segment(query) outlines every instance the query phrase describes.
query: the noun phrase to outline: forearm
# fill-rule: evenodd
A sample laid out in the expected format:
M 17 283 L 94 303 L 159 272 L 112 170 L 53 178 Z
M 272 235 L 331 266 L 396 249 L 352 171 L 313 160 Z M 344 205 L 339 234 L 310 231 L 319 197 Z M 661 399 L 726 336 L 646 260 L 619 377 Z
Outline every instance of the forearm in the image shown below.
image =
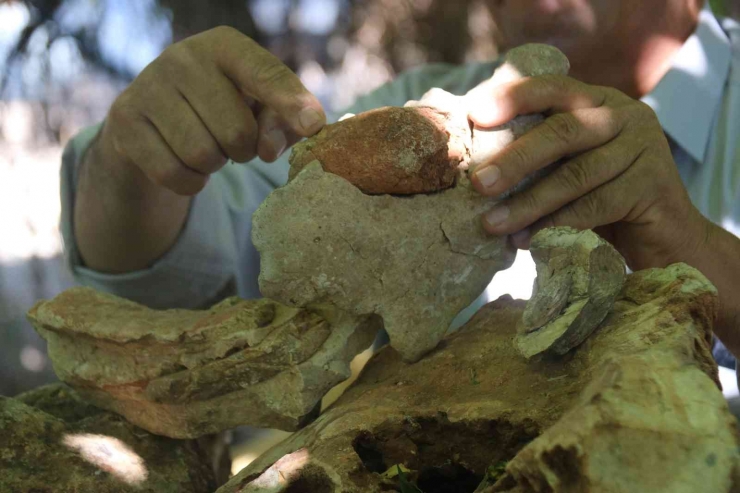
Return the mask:
M 718 290 L 720 303 L 719 311 L 714 328 L 716 334 L 727 348 L 736 356 L 740 356 L 740 239 L 721 228 L 707 221 L 705 240 L 687 262 L 694 267 L 698 269 L 713 283 Z
M 146 268 L 168 251 L 175 242 L 185 222 L 191 198 L 178 195 L 149 181 L 142 171 L 131 163 L 122 161 L 104 141 L 105 126 L 86 154 L 80 168 L 74 207 L 74 232 L 79 253 L 85 265 L 93 270 L 109 273 L 124 273 Z

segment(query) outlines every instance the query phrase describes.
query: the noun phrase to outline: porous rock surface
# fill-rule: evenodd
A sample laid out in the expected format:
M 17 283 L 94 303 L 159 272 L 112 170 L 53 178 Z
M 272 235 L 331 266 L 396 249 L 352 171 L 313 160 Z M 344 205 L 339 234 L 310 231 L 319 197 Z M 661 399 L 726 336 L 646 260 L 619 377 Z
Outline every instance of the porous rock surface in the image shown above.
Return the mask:
M 152 435 L 132 425 L 117 415 L 103 411 L 82 401 L 73 390 L 62 384 L 52 384 L 20 395 L 16 398 L 0 398 L 0 492 L 67 493 L 89 492 L 104 493 L 211 493 L 218 487 L 213 471 L 209 466 L 209 458 L 195 440 L 176 440 Z
M 267 300 L 245 300 L 230 298 L 207 310 L 153 310 L 133 302 L 86 288 L 73 288 L 50 300 L 40 302 L 27 314 L 35 328 L 47 340 L 49 354 L 59 378 L 75 388 L 83 398 L 102 408 L 121 414 L 129 421 L 153 433 L 176 438 L 194 438 L 243 425 L 295 430 L 312 419 L 323 395 L 332 387 L 350 375 L 349 364 L 353 357 L 370 345 L 380 325 L 376 318 L 355 319 L 328 309 L 298 310 Z
M 464 177 L 456 186 L 433 195 L 415 195 L 404 199 L 386 195 L 368 196 L 341 177 L 324 171 L 317 161 L 309 165 L 290 182 L 270 195 L 253 216 L 252 239 L 261 256 L 260 289 L 263 296 L 296 306 L 325 303 L 359 316 L 369 314 L 380 315 L 394 347 L 408 360 L 416 360 L 439 343 L 454 316 L 479 296 L 496 272 L 508 267 L 514 259 L 514 252 L 506 238 L 487 236 L 478 218 L 490 205 L 491 200 L 476 193 Z
M 598 326 L 609 313 L 623 286 L 626 268 L 625 261 L 612 245 L 590 230 L 579 231 L 568 227 L 558 228 L 547 228 L 538 232 L 531 240 L 530 251 L 537 267 L 537 277 L 532 296 L 527 303 L 518 331 L 515 343 L 521 354 L 528 358 L 548 351 L 555 354 L 564 354 L 583 342 Z
M 565 356 L 526 360 L 511 343 L 524 310 L 524 302 L 503 298 L 484 307 L 467 325 L 445 339 L 437 349 L 415 364 L 404 363 L 399 353 L 387 347 L 371 360 L 356 383 L 319 419 L 260 457 L 219 489 L 219 493 L 287 492 L 340 493 L 398 491 L 398 478 L 385 472 L 401 463 L 410 471 L 405 474 L 426 493 L 471 492 L 477 488 L 488 466 L 508 461 L 503 478 L 479 491 L 582 493 L 690 493 L 727 493 L 733 486 L 732 477 L 738 463 L 736 424 L 718 387 L 717 369 L 709 350 L 712 323 L 717 307 L 717 291 L 699 272 L 681 263 L 666 268 L 642 271 L 629 275 L 611 313 L 590 338 Z

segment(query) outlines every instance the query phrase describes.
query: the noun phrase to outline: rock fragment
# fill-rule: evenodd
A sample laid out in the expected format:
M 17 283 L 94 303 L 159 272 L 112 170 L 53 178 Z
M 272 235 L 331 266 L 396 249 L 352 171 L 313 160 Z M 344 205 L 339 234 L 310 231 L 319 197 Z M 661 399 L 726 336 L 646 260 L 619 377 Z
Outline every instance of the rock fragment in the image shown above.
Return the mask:
M 261 255 L 260 290 L 263 295 L 294 307 L 325 303 L 358 316 L 379 314 L 394 346 L 409 361 L 415 361 L 437 344 L 455 316 L 479 296 L 496 272 L 511 265 L 513 255 L 506 238 L 488 237 L 479 223 L 479 215 L 496 203 L 475 193 L 464 170 L 476 154 L 495 153 L 523 133 L 538 116 L 522 116 L 499 128 L 477 132 L 469 127 L 467 99 L 435 89 L 426 100 L 401 108 L 384 108 L 358 115 L 331 126 L 296 147 L 291 158 L 291 182 L 272 193 L 254 214 L 252 239 Z M 550 73 L 568 73 L 568 60 L 557 49 L 541 45 L 529 45 L 511 51 L 490 83 L 497 84 L 512 77 Z M 385 194 L 412 194 L 402 198 Z
M 244 425 L 294 430 L 315 417 L 314 410 L 328 389 L 350 376 L 349 363 L 353 357 L 370 345 L 380 325 L 379 321 L 367 318 L 355 319 L 331 310 L 299 310 L 266 300 L 242 300 L 232 297 L 207 310 L 152 310 L 138 304 L 86 288 L 73 288 L 50 301 L 40 302 L 29 311 L 29 319 L 45 340 L 57 375 L 95 405 L 119 413 L 131 422 L 153 433 L 176 438 L 193 438 Z
M 532 239 L 530 249 L 537 268 L 537 276 L 532 297 L 528 302 L 521 321 L 515 343 L 521 354 L 527 358 L 546 352 L 558 355 L 563 355 L 580 344 L 591 335 L 611 310 L 624 282 L 626 266 L 624 260 L 614 247 L 590 230 L 580 231 L 567 227 L 541 229 Z
M 450 136 L 444 125 L 445 117 L 431 108 L 407 108 L 387 107 L 366 112 L 334 124 L 328 125 L 315 136 L 295 145 L 290 158 L 292 178 L 312 161 L 319 160 L 325 171 L 341 176 L 367 194 L 411 194 L 437 192 L 453 185 L 456 179 L 458 166 L 463 157 L 462 152 L 447 147 Z
M 74 391 L 61 383 L 38 388 L 15 398 L 0 397 L 0 492 L 42 492 L 69 493 L 85 492 L 108 493 L 210 493 L 219 486 L 209 465 L 210 459 L 194 440 L 175 440 L 152 435 L 128 423 L 120 417 L 84 403 Z
M 319 419 L 260 457 L 222 487 L 217 493 L 243 493 L 252 492 L 375 493 L 398 490 L 398 479 L 382 474 L 400 463 L 422 491 L 474 491 L 490 464 L 505 464 L 506 475 L 494 486 L 483 491 L 581 493 L 687 492 L 728 493 L 733 489 L 733 470 L 739 465 L 735 422 L 718 387 L 717 370 L 710 353 L 711 329 L 717 306 L 717 291 L 698 271 L 681 263 L 662 269 L 653 269 L 629 275 L 611 315 L 585 345 L 575 348 L 569 357 L 525 361 L 511 343 L 525 304 L 505 297 L 483 308 L 467 325 L 445 339 L 444 344 L 413 365 L 404 364 L 399 353 L 388 347 L 372 358 L 355 384 Z
M 289 183 L 271 194 L 253 216 L 252 240 L 261 256 L 260 287 L 262 295 L 293 307 L 326 304 L 358 316 L 377 315 L 381 317 L 393 345 L 409 361 L 414 361 L 436 346 L 456 315 L 481 294 L 495 273 L 509 266 L 514 258 L 514 251 L 505 237 L 487 236 L 478 218 L 491 204 L 490 199 L 477 194 L 463 175 L 456 186 L 432 195 L 417 194 L 403 199 L 388 195 L 366 195 L 345 179 L 327 172 L 315 161 L 306 167 Z

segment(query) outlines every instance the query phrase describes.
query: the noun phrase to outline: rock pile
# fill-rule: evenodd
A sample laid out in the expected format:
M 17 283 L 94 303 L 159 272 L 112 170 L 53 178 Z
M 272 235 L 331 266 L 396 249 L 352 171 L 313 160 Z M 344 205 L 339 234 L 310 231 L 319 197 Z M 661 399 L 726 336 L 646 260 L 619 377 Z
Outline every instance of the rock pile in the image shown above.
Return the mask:
M 82 397 L 100 407 L 120 414 L 133 423 L 153 433 L 175 438 L 193 438 L 247 424 L 254 426 L 295 430 L 315 418 L 321 398 L 333 386 L 350 376 L 349 363 L 354 356 L 369 346 L 380 326 L 376 318 L 354 319 L 332 310 L 299 310 L 266 300 L 245 300 L 230 298 L 205 311 L 177 310 L 151 310 L 139 304 L 86 288 L 73 288 L 52 300 L 38 303 L 28 315 L 35 328 L 47 340 L 49 353 L 58 377 L 76 388 Z

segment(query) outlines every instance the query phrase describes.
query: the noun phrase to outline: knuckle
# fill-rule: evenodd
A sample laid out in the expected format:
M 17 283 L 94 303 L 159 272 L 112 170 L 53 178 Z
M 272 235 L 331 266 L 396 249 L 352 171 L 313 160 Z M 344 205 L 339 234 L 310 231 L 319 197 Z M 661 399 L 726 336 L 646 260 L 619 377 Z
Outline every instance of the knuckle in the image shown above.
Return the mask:
M 520 193 L 518 202 L 520 202 L 522 209 L 530 213 L 541 211 L 542 205 L 541 201 L 536 194 L 529 192 Z
M 220 151 L 215 146 L 211 146 L 204 144 L 198 144 L 200 145 L 195 145 L 189 150 L 188 155 L 187 163 L 195 169 L 210 173 L 215 171 L 225 164 L 225 158 Z
M 508 148 L 509 159 L 512 165 L 511 167 L 515 172 L 520 173 L 532 159 L 530 152 L 526 146 L 520 145 L 516 141 Z
M 558 142 L 564 145 L 569 145 L 578 139 L 581 129 L 579 124 L 572 115 L 565 113 L 561 113 L 552 116 L 544 121 L 546 132 L 554 142 Z
M 555 176 L 559 183 L 559 186 L 568 190 L 581 190 L 588 189 L 590 181 L 590 172 L 588 164 L 584 159 L 577 159 L 566 163 L 561 166 Z
M 167 73 L 168 77 L 175 78 L 171 80 L 177 80 L 176 78 L 184 77 L 188 73 L 188 69 L 193 67 L 195 55 L 192 51 L 190 45 L 187 41 L 172 45 L 165 49 L 155 64 L 148 67 L 150 71 L 154 72 L 156 66 L 156 72 L 163 70 Z M 158 74 L 154 74 L 154 83 L 160 78 L 161 72 Z
M 118 123 L 130 121 L 133 117 L 135 105 L 135 97 L 130 89 L 120 94 L 118 98 L 113 103 L 108 113 L 108 120 Z
M 578 200 L 565 206 L 565 210 L 568 216 L 572 218 L 577 223 L 581 225 L 590 225 L 596 221 L 601 214 L 601 203 L 596 194 L 594 193 L 589 193 Z
M 222 25 L 213 28 L 206 32 L 209 36 L 213 36 L 219 38 L 247 37 L 236 29 L 230 26 L 226 25 Z
M 208 180 L 207 175 L 202 175 L 192 171 L 183 169 L 180 165 L 174 164 L 168 166 L 160 167 L 150 172 L 149 176 L 151 181 L 157 185 L 170 190 L 179 195 L 194 195 L 204 188 Z
M 244 126 L 233 126 L 225 131 L 224 140 L 224 145 L 234 153 L 246 153 L 248 150 L 253 148 L 255 144 L 255 137 L 254 132 Z
M 622 103 L 633 100 L 623 92 L 613 87 L 605 86 L 603 90 L 605 94 L 605 100 L 609 102 Z
M 273 86 L 277 86 L 282 84 L 289 79 L 291 74 L 288 69 L 278 62 L 266 62 L 254 67 L 252 74 L 253 78 L 253 83 L 258 86 L 264 86 L 268 87 Z
M 169 188 L 171 189 L 173 185 L 177 183 L 176 173 L 177 169 L 173 166 L 159 166 L 147 169 L 147 174 L 153 183 L 162 187 Z

